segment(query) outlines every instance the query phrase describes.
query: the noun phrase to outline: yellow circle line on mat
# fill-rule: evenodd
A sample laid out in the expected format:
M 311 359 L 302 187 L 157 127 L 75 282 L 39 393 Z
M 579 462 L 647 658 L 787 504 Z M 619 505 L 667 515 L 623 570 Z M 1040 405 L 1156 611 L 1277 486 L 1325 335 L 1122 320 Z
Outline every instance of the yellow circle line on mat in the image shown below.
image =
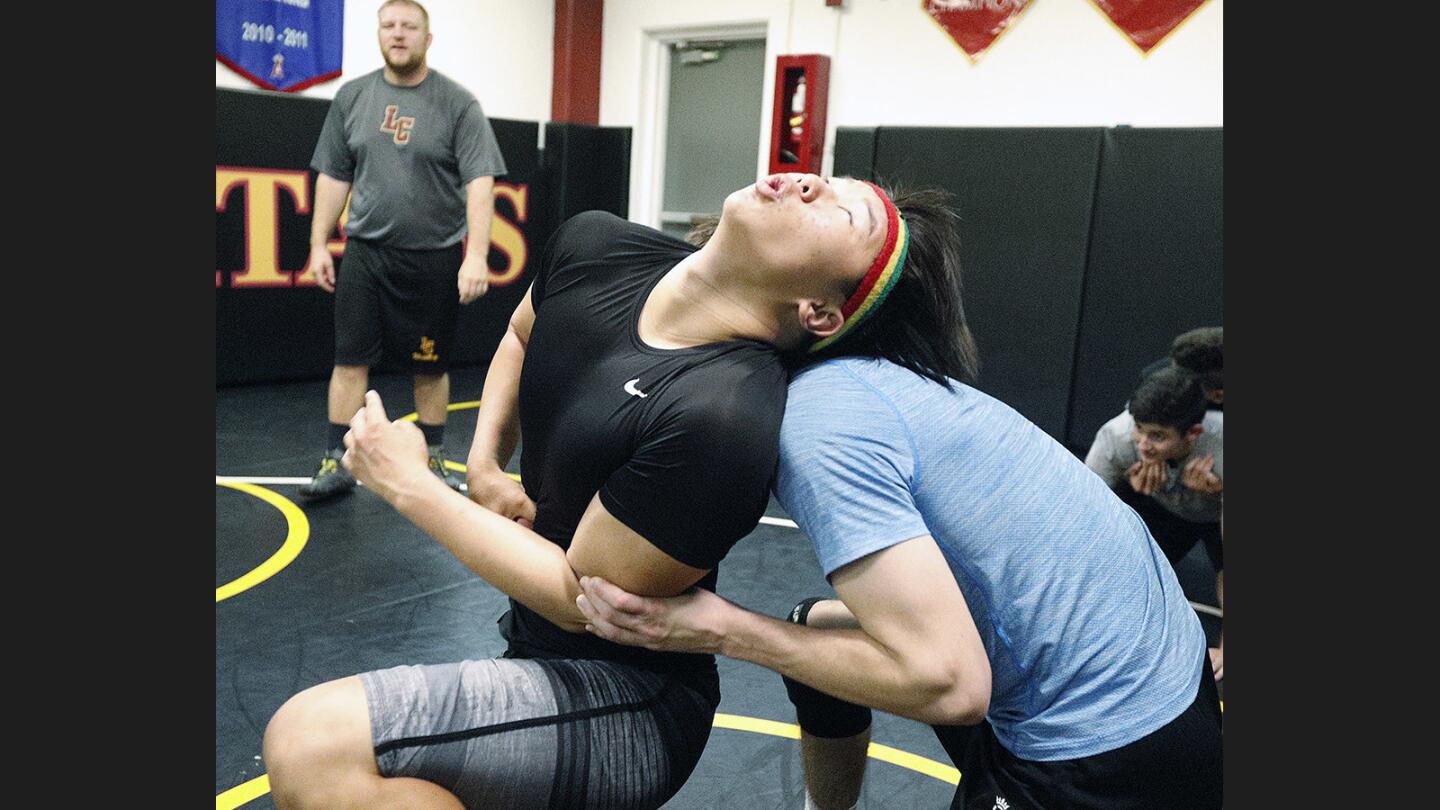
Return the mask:
M 866 753 L 872 758 L 915 771 L 953 785 L 958 784 L 961 773 L 955 768 L 915 754 L 872 742 Z M 798 725 L 723 713 L 716 713 L 713 727 L 759 733 L 799 740 L 800 730 Z
M 954 785 L 959 783 L 960 774 L 957 769 L 927 758 L 884 745 L 871 743 L 867 754 L 872 758 L 903 767 Z M 797 725 L 731 714 L 716 713 L 713 726 L 717 728 L 746 731 L 799 740 L 800 730 Z M 216 810 L 232 810 L 269 792 L 268 774 L 256 778 L 216 795 Z
M 465 401 L 463 402 L 452 403 L 447 406 L 447 411 L 455 411 L 464 409 L 477 408 L 480 403 L 479 401 Z M 467 471 L 467 466 L 447 459 L 444 463 L 447 469 L 463 473 Z M 413 412 L 399 419 L 403 421 L 416 421 L 419 413 Z M 518 482 L 520 479 L 520 475 L 512 473 L 505 474 Z
M 274 506 L 286 517 L 288 531 L 284 543 L 276 552 L 254 569 L 224 585 L 216 588 L 216 602 L 224 600 L 259 584 L 282 570 L 296 558 L 304 547 L 310 534 L 310 524 L 304 513 L 296 504 L 271 490 L 252 484 L 233 482 L 221 482 L 217 477 L 216 484 L 250 494 Z
M 446 470 L 455 470 L 457 474 L 469 469 L 457 461 L 452 461 L 446 458 L 445 463 Z M 516 481 L 520 480 L 520 473 L 504 473 Z
M 473 408 L 477 408 L 480 403 L 478 401 L 469 401 L 452 403 L 447 406 L 447 412 Z M 416 421 L 418 418 L 418 412 L 412 412 L 398 419 L 401 421 Z
M 467 466 L 457 462 L 451 461 L 447 459 L 444 463 L 447 469 L 463 473 L 467 472 Z M 516 481 L 520 481 L 520 475 L 515 473 L 508 473 L 507 471 L 506 475 Z
M 233 810 L 269 792 L 270 787 L 267 773 L 221 793 L 216 796 L 216 810 Z

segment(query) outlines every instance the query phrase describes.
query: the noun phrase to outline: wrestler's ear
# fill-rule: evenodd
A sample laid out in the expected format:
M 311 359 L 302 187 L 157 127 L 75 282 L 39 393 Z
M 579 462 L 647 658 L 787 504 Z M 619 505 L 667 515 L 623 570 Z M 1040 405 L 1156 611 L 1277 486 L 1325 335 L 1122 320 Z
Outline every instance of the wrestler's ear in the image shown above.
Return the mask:
M 798 315 L 802 328 L 814 335 L 817 339 L 822 339 L 834 333 L 843 326 L 845 319 L 838 306 L 819 299 L 804 299 L 799 304 Z

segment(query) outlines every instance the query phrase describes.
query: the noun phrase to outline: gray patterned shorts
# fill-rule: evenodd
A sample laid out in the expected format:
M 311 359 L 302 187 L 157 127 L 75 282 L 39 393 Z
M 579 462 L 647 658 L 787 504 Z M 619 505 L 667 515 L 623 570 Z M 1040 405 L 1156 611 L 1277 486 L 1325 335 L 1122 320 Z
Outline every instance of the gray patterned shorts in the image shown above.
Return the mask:
M 419 666 L 402 666 L 360 674 L 369 708 L 374 748 L 380 773 L 388 777 L 407 776 L 429 780 L 454 793 L 468 808 L 657 808 L 677 792 L 697 764 L 713 722 L 714 706 L 698 692 L 671 676 L 612 661 L 505 658 Z

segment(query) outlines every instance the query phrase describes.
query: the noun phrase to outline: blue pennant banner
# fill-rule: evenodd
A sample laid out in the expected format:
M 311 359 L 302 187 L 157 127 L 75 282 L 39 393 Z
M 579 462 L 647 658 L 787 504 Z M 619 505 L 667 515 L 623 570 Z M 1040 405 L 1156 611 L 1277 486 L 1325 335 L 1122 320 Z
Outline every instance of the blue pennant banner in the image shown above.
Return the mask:
M 291 93 L 337 77 L 341 74 L 343 34 L 343 0 L 216 0 L 216 59 L 262 88 Z

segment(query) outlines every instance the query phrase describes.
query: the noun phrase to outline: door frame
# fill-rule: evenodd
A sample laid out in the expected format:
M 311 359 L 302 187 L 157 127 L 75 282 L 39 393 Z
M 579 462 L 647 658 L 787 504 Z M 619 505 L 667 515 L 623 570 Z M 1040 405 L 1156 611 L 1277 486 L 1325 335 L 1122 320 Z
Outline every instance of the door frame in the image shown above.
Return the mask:
M 639 103 L 631 162 L 629 220 L 659 229 L 662 206 L 668 119 L 671 45 L 684 40 L 722 41 L 731 40 L 762 40 L 766 42 L 760 121 L 762 133 L 756 159 L 756 177 L 764 173 L 767 166 L 769 117 L 773 95 L 774 57 L 768 19 L 754 19 L 718 24 L 645 29 L 641 46 Z

